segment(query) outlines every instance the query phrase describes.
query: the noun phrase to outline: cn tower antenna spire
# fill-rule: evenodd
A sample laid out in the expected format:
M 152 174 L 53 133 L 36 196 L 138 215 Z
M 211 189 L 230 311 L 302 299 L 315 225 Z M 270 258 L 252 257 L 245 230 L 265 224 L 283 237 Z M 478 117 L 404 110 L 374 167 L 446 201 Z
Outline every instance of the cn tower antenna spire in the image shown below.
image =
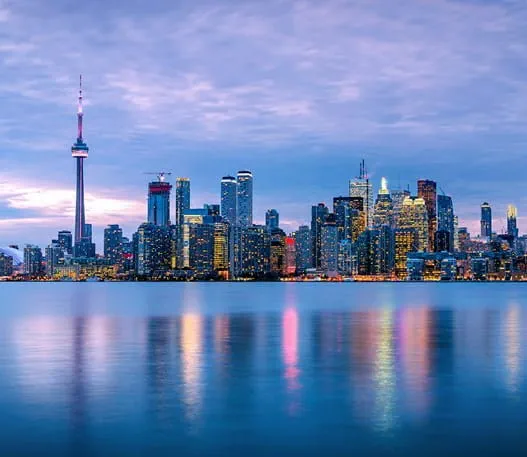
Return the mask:
M 78 118 L 78 138 L 82 143 L 83 135 L 83 109 L 82 102 L 83 104 L 82 85 L 82 73 L 79 77 L 79 87 L 78 108 L 77 114 Z

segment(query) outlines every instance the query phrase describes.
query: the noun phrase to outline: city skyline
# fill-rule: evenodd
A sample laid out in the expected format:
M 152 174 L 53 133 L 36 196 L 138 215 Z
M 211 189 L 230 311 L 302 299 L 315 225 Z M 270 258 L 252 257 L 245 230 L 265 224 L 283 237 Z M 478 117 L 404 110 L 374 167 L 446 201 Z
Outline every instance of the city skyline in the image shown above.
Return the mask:
M 104 226 L 118 222 L 128 235 L 146 220 L 145 172 L 157 167 L 192 179 L 192 208 L 219 201 L 220 177 L 246 168 L 254 173 L 254 222 L 263 223 L 267 209 L 276 208 L 287 232 L 309 223 L 311 206 L 324 201 L 329 207 L 334 196 L 347 194 L 348 181 L 356 176 L 359 160 L 365 157 L 375 192 L 382 176 L 388 176 L 390 189 L 411 183 L 413 195 L 417 179 L 434 179 L 452 198 L 462 226 L 468 226 L 471 234 L 479 234 L 481 202 L 488 201 L 492 205 L 494 232 L 507 230 L 506 214 L 509 203 L 518 207 L 518 228 L 524 227 L 526 185 L 521 174 L 527 117 L 520 101 L 524 99 L 520 59 L 527 18 L 517 2 L 476 4 L 471 2 L 431 1 L 424 10 L 416 1 L 404 1 L 392 18 L 385 15 L 379 2 L 329 2 L 323 6 L 313 2 L 272 2 L 265 7 L 238 4 L 235 10 L 203 2 L 183 3 L 179 11 L 160 1 L 148 12 L 132 1 L 126 13 L 114 5 L 103 11 L 101 4 L 80 5 L 75 13 L 61 13 L 63 1 L 51 1 L 46 7 L 53 23 L 40 28 L 41 7 L 24 2 L 0 2 L 0 67 L 4 76 L 0 96 L 4 109 L 0 118 L 0 245 L 33 243 L 45 246 L 57 230 L 72 230 L 75 205 L 74 164 L 67 151 L 71 144 L 77 74 L 84 73 L 88 122 L 85 135 L 90 146 L 90 159 L 85 170 L 87 222 L 94 224 L 94 238 L 100 250 Z M 221 71 L 224 59 L 232 60 L 240 71 Z M 77 19 L 86 25 L 86 34 L 77 34 Z M 349 27 L 352 15 L 362 24 Z

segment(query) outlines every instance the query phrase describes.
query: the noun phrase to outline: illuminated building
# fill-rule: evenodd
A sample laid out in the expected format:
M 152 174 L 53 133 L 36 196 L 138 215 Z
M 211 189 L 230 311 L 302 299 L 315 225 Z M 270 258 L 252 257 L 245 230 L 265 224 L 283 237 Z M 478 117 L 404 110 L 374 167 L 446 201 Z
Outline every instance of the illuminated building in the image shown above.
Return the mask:
M 403 203 L 404 199 L 411 196 L 410 190 L 403 190 L 399 189 L 391 191 L 391 195 L 393 211 L 393 222 L 395 227 L 399 226 L 398 225 L 398 220 Z
M 218 222 L 214 224 L 214 270 L 223 276 L 228 278 L 230 269 L 229 244 L 229 237 L 230 225 L 225 222 Z
M 264 275 L 269 272 L 270 256 L 270 236 L 265 227 L 260 225 L 253 225 L 244 229 L 241 234 L 241 244 L 242 248 L 241 257 L 241 275 L 248 277 L 259 277 Z
M 357 274 L 357 256 L 355 255 L 354 248 L 353 244 L 351 240 L 343 240 L 339 242 L 338 251 L 338 270 L 340 274 L 348 276 L 352 275 Z
M 488 270 L 488 259 L 483 257 L 476 257 L 471 259 L 471 265 L 472 279 L 482 281 L 487 280 Z
M 169 228 L 151 223 L 142 223 L 133 237 L 134 253 L 135 272 L 138 276 L 147 277 L 160 276 L 170 268 L 171 246 L 171 238 Z
M 451 257 L 446 257 L 441 260 L 441 271 L 440 276 L 441 280 L 446 280 L 451 281 L 456 279 L 457 269 L 457 262 L 455 258 Z
M 24 274 L 29 276 L 34 277 L 40 276 L 43 272 L 43 260 L 42 251 L 40 247 L 33 245 L 28 244 L 24 249 Z
M 188 248 L 188 259 L 185 258 L 184 266 L 190 268 L 199 277 L 206 277 L 211 275 L 214 271 L 214 266 L 215 228 L 214 224 L 199 224 L 189 223 L 184 225 L 184 243 Z
M 517 209 L 515 205 L 509 204 L 507 208 L 507 234 L 516 239 L 518 238 L 517 217 Z
M 408 280 L 413 281 L 419 281 L 423 280 L 424 274 L 424 265 L 425 263 L 423 258 L 408 258 L 406 264 L 407 262 L 407 270 Z
M 172 188 L 171 184 L 165 181 L 165 174 L 160 173 L 157 181 L 150 182 L 148 186 L 148 222 L 158 226 L 168 227 L 170 223 L 170 193 Z
M 224 176 L 221 180 L 221 215 L 225 221 L 231 225 L 235 225 L 237 221 L 237 182 L 235 177 L 231 176 Z
M 268 231 L 272 231 L 274 229 L 278 229 L 279 227 L 279 214 L 277 210 L 275 209 L 270 209 L 266 211 L 265 220 L 265 224 Z
M 321 264 L 320 266 L 323 273 L 329 277 L 336 276 L 338 269 L 338 235 L 335 215 L 331 213 L 327 217 L 321 229 Z
M 64 263 L 64 252 L 56 239 L 45 249 L 46 261 L 46 275 L 49 277 L 53 277 L 55 273 L 56 267 Z
M 303 274 L 308 269 L 313 267 L 312 260 L 312 241 L 310 228 L 304 225 L 299 227 L 295 234 L 296 267 L 297 274 Z
M 7 255 L 2 252 L 0 252 L 0 277 L 12 276 L 13 272 L 13 257 Z
M 481 229 L 481 237 L 489 239 L 492 237 L 492 209 L 488 202 L 484 202 L 481 206 L 481 223 L 480 221 Z
M 395 274 L 398 279 L 406 279 L 407 275 L 407 269 L 406 262 L 408 253 L 417 251 L 418 239 L 416 229 L 410 228 L 408 229 L 397 229 L 394 231 L 395 255 Z
M 437 211 L 438 215 L 437 220 L 437 231 L 441 231 L 449 233 L 448 247 L 449 245 L 449 251 L 454 251 L 454 241 L 455 227 L 453 206 L 451 197 L 446 195 L 437 195 Z
M 463 252 L 467 252 L 468 250 L 468 246 L 470 242 L 470 233 L 469 233 L 467 228 L 465 227 L 459 227 L 458 230 L 458 240 L 459 250 Z
M 373 227 L 379 227 L 384 226 L 393 227 L 393 203 L 391 199 L 390 193 L 387 187 L 387 182 L 384 176 L 381 180 L 381 184 L 375 204 L 373 215 Z
M 240 227 L 245 228 L 251 226 L 253 222 L 253 176 L 251 172 L 246 170 L 238 171 L 237 178 L 237 223 Z
M 417 233 L 418 239 L 417 250 L 424 253 L 428 247 L 428 231 L 429 227 L 428 222 L 428 214 L 425 202 L 422 198 L 416 197 L 406 197 L 403 203 L 400 214 L 398 224 L 398 228 L 403 229 L 414 229 Z
M 370 227 L 372 224 L 373 206 L 373 189 L 368 177 L 364 161 L 362 159 L 360 166 L 360 172 L 358 177 L 354 180 L 350 181 L 349 186 L 349 193 L 350 197 L 358 197 L 362 198 L 364 206 L 366 227 Z
M 351 207 L 351 241 L 356 242 L 360 234 L 365 231 L 367 227 L 366 220 L 366 213 L 364 210 L 364 206 L 362 197 L 351 197 L 350 205 Z
M 296 270 L 296 249 L 295 238 L 289 236 L 285 237 L 285 254 L 284 271 L 284 275 L 291 276 L 295 274 Z
M 181 268 L 183 262 L 182 258 L 183 250 L 183 231 L 184 215 L 190 208 L 190 179 L 185 177 L 179 177 L 176 179 L 175 190 L 175 222 L 173 232 L 173 255 L 175 256 L 174 263 L 176 267 Z
M 368 229 L 361 234 L 357 241 L 357 251 L 358 275 L 385 275 L 390 274 L 393 269 L 394 259 L 394 237 L 392 229 L 386 225 L 378 229 Z
M 456 253 L 460 250 L 459 241 L 459 220 L 458 216 L 454 216 L 454 229 L 453 248 Z
M 312 264 L 314 268 L 321 268 L 321 239 L 322 227 L 325 222 L 326 218 L 329 213 L 328 209 L 323 202 L 317 205 L 312 207 L 311 227 L 312 249 Z
M 427 251 L 432 252 L 434 248 L 434 237 L 437 230 L 437 201 L 436 182 L 429 180 L 418 180 L 417 184 L 418 192 L 418 196 L 424 200 L 427 212 L 428 229 L 427 246 Z
M 110 225 L 104 229 L 104 257 L 109 260 L 113 264 L 121 264 L 123 256 L 123 240 L 122 229 L 117 225 Z
M 346 197 L 340 196 L 333 198 L 333 213 L 335 214 L 337 231 L 339 241 L 347 239 L 351 239 L 352 235 L 351 223 L 352 219 L 352 214 L 351 197 Z

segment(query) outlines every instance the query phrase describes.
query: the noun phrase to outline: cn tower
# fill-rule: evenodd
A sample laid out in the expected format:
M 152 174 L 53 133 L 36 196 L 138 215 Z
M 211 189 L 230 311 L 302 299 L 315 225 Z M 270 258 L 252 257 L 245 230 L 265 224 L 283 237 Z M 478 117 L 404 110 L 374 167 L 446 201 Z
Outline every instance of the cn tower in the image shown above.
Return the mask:
M 84 191 L 84 176 L 83 169 L 84 161 L 88 156 L 89 149 L 83 138 L 83 109 L 82 104 L 83 100 L 82 89 L 82 74 L 79 80 L 79 91 L 77 117 L 78 121 L 78 133 L 76 142 L 73 145 L 71 149 L 72 153 L 72 157 L 76 159 L 77 176 L 76 185 L 76 199 L 75 222 L 75 243 L 79 243 L 85 236 L 85 214 Z

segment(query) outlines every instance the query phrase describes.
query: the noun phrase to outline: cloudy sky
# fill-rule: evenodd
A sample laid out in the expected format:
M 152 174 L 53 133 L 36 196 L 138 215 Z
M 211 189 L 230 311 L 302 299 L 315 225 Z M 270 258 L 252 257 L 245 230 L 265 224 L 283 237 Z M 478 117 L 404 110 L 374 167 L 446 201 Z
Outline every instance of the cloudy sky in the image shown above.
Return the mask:
M 527 223 L 527 182 L 524 177 L 527 161 L 527 16 L 525 0 L 324 0 L 232 0 L 68 1 L 0 0 L 0 244 L 48 243 L 59 229 L 73 229 L 75 163 L 69 153 L 76 134 L 75 108 L 79 73 L 83 73 L 85 92 L 85 136 L 91 151 L 86 165 L 87 221 L 94 224 L 98 243 L 106 223 L 121 223 L 128 235 L 146 218 L 146 172 L 166 170 L 191 179 L 193 206 L 218 202 L 220 176 L 250 168 L 255 176 L 255 220 L 262 220 L 266 208 L 276 207 L 287 230 L 309 221 L 311 205 L 347 193 L 348 180 L 358 174 L 359 160 L 364 157 L 376 186 L 385 175 L 391 187 L 410 185 L 414 191 L 416 178 L 434 179 L 452 197 L 462 225 L 477 231 L 480 203 L 486 199 L 493 205 L 496 231 L 502 229 L 507 202 L 519 206 L 521 232 Z

